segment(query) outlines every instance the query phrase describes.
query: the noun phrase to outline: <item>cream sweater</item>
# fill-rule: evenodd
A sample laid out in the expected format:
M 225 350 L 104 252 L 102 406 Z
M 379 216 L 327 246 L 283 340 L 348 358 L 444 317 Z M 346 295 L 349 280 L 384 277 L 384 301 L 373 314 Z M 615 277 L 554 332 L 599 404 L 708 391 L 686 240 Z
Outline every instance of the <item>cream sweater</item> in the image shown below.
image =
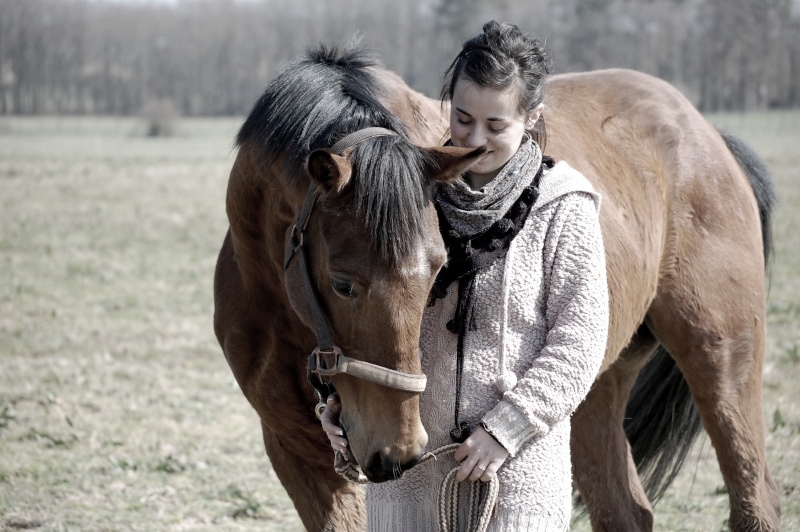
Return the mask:
M 490 531 L 568 530 L 571 510 L 570 416 L 585 397 L 597 373 L 605 351 L 608 322 L 608 301 L 604 252 L 598 219 L 600 199 L 584 176 L 563 162 L 544 172 L 539 184 L 540 193 L 522 230 L 512 242 L 508 255 L 477 274 L 474 291 L 476 330 L 466 333 L 460 418 L 472 424 L 482 421 L 511 454 L 498 472 L 500 483 L 499 501 Z M 429 381 L 420 403 L 422 421 L 429 435 L 429 451 L 451 442 L 449 434 L 454 422 L 457 335 L 447 331 L 446 324 L 455 314 L 458 290 L 453 282 L 445 299 L 438 299 L 424 314 L 421 335 L 422 367 Z M 422 464 L 406 472 L 400 480 L 367 486 L 368 529 L 372 531 L 437 531 L 437 494 L 443 475 L 458 464 L 450 458 Z M 503 394 L 494 383 L 506 369 L 514 373 L 517 383 Z

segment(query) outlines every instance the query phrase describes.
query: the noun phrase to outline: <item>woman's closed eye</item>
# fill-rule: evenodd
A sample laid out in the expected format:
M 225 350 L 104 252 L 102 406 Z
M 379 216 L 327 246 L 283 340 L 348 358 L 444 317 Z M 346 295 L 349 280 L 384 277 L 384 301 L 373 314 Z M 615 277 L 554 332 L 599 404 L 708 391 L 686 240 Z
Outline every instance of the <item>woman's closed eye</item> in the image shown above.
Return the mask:
M 499 134 L 506 130 L 506 126 L 496 127 L 488 126 L 487 129 L 490 133 Z M 468 120 L 457 117 L 457 123 L 463 125 L 467 126 L 472 124 L 473 122 L 472 120 Z

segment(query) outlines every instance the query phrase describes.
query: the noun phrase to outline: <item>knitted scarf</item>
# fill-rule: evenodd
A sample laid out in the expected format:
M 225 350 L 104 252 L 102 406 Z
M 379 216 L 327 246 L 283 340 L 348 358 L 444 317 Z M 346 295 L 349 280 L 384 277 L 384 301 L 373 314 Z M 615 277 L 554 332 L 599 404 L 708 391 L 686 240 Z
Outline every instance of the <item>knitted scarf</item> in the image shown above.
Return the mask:
M 496 177 L 480 190 L 473 190 L 462 179 L 451 184 L 439 183 L 436 193 L 438 205 L 452 228 L 462 237 L 472 237 L 485 232 L 507 213 L 512 204 L 517 200 L 524 189 L 528 187 L 542 160 L 542 154 L 538 145 L 527 136 L 520 147 Z

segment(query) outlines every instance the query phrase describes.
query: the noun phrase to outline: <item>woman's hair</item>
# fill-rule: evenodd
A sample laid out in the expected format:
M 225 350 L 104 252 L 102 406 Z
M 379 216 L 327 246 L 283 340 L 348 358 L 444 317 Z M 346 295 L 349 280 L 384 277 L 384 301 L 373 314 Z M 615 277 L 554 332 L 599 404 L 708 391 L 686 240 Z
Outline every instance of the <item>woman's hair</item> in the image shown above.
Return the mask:
M 543 101 L 545 81 L 550 71 L 549 58 L 541 41 L 523 32 L 515 24 L 501 23 L 493 20 L 484 24 L 482 33 L 465 42 L 461 50 L 447 70 L 441 96 L 443 101 L 452 99 L 456 83 L 463 75 L 478 86 L 501 90 L 514 86 L 518 91 L 520 108 L 526 115 L 530 113 Z M 531 134 L 544 150 L 546 138 L 544 117 L 540 118 Z

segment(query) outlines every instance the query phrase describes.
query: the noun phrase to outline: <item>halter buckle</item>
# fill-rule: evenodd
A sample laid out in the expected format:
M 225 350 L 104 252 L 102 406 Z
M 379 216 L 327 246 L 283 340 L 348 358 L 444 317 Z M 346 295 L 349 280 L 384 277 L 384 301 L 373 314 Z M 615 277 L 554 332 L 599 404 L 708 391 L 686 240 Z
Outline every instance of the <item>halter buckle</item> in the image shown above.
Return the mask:
M 291 230 L 290 236 L 296 244 L 295 248 L 299 248 L 303 247 L 304 243 L 304 230 L 298 230 L 298 225 L 294 224 Z
M 318 347 L 314 349 L 309 357 L 308 364 L 308 371 L 318 376 L 322 382 L 322 377 L 331 377 L 341 372 L 341 358 L 344 354 L 336 345 L 324 350 Z M 333 365 L 329 367 L 325 355 L 334 355 Z

